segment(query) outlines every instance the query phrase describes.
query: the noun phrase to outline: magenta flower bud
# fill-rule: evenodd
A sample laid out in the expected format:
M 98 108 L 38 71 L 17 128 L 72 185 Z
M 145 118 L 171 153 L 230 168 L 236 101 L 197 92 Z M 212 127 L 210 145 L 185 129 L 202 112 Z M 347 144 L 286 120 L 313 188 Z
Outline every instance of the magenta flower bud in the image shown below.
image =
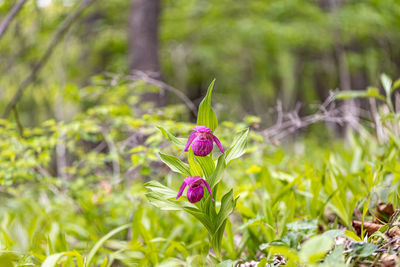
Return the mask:
M 177 199 L 181 196 L 182 196 L 184 190 L 188 185 L 187 196 L 189 202 L 194 203 L 198 202 L 199 201 L 203 198 L 204 192 L 204 186 L 206 186 L 210 194 L 212 200 L 214 201 L 213 197 L 212 196 L 212 192 L 210 187 L 206 181 L 202 178 L 200 177 L 186 177 L 179 190 L 178 194 L 176 198 Z
M 188 150 L 191 144 L 192 148 L 195 155 L 204 157 L 211 153 L 214 141 L 222 153 L 224 153 L 222 146 L 219 140 L 216 136 L 214 136 L 212 131 L 208 128 L 204 126 L 197 126 L 193 128 L 194 132 L 190 135 L 188 140 L 184 149 L 184 152 L 188 151 Z

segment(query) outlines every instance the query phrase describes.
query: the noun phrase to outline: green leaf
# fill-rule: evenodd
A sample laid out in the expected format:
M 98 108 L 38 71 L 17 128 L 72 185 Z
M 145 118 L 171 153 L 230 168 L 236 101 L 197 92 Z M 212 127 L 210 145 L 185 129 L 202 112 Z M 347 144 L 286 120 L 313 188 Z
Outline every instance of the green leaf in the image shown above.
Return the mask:
M 226 224 L 228 220 L 224 220 L 223 223 L 213 235 L 212 234 L 211 243 L 217 258 L 220 259 L 221 257 L 221 245 L 224 231 Z
M 184 207 L 183 210 L 184 210 L 192 215 L 200 221 L 206 228 L 210 234 L 213 233 L 213 225 L 208 216 L 202 212 L 198 209 L 193 207 Z
M 78 252 L 74 251 L 66 251 L 68 252 L 64 252 L 53 254 L 47 257 L 45 261 L 42 263 L 41 267 L 51 267 L 58 266 L 57 264 L 60 259 L 65 256 L 70 257 L 76 257 L 77 261 L 77 265 L 78 267 L 82 267 L 84 266 L 84 262 L 83 258 Z
M 224 155 L 220 155 L 220 156 L 218 159 L 217 165 L 214 172 L 209 177 L 207 180 L 208 184 L 210 185 L 211 189 L 213 189 L 215 185 L 219 183 L 222 178 L 226 165 L 225 164 L 225 159 Z
M 107 240 L 117 233 L 129 228 L 130 226 L 130 224 L 126 224 L 114 229 L 100 239 L 94 246 L 90 251 L 87 258 L 87 266 L 90 266 L 91 262 L 92 262 L 94 257 L 97 252 L 103 245 Z
M 345 235 L 345 234 L 344 230 L 334 229 L 330 230 L 329 230 L 323 233 L 323 235 L 330 236 L 328 237 L 334 238 Z
M 344 244 L 340 244 L 325 258 L 324 263 L 328 264 L 328 266 L 337 266 L 339 267 L 344 266 L 342 267 L 348 266 L 345 264 L 344 251 Z
M 385 91 L 387 97 L 390 97 L 391 93 L 392 85 L 392 80 L 385 74 L 381 74 L 380 78 L 381 80 L 382 85 Z
M 209 129 L 213 131 L 217 128 L 218 124 L 217 117 L 214 111 L 211 106 L 211 98 L 213 87 L 214 87 L 215 79 L 214 79 L 208 88 L 206 96 L 204 98 L 200 104 L 199 108 L 197 121 L 197 125 L 201 126 L 205 126 L 209 128 Z
M 195 159 L 194 154 L 192 148 L 190 148 L 189 153 L 188 159 L 191 176 L 198 176 L 202 177 L 203 173 L 202 169 L 200 165 Z
M 246 149 L 247 141 L 247 136 L 249 132 L 249 128 L 246 128 L 237 133 L 231 146 L 227 152 L 226 153 L 226 161 L 227 165 L 234 159 L 238 158 L 244 154 Z
M 164 195 L 158 193 L 152 192 L 150 192 L 145 194 L 150 203 L 159 208 L 163 210 L 174 210 L 178 211 L 183 209 L 185 205 L 182 201 L 177 201 L 168 199 L 164 197 Z
M 354 254 L 360 257 L 367 257 L 373 254 L 378 247 L 378 245 L 377 244 L 367 243 L 363 243 L 359 242 L 361 243 L 354 243 L 351 248 L 352 248 Z
M 207 178 L 211 176 L 213 173 L 215 168 L 215 164 L 211 156 L 211 155 L 205 157 L 195 156 L 196 160 L 199 162 L 202 169 L 205 177 Z
M 305 242 L 304 243 L 299 253 L 299 255 L 301 259 L 304 263 L 313 264 L 324 258 L 327 253 L 332 249 L 334 245 L 334 241 L 332 237 L 322 235 L 318 235 L 313 237 Z
M 396 89 L 400 88 L 400 78 L 398 79 L 393 83 L 391 93 L 393 93 Z
M 161 153 L 159 153 L 161 159 L 165 164 L 169 166 L 172 171 L 179 173 L 186 177 L 189 176 L 191 176 L 190 171 L 189 165 L 183 162 L 178 158 L 177 157 Z
M 167 139 L 168 139 L 179 148 L 183 149 L 185 146 L 187 140 L 184 138 L 178 138 L 173 135 L 162 127 L 161 126 L 157 126 L 157 127 Z
M 156 181 L 151 181 L 144 184 L 145 188 L 152 191 L 163 195 L 165 199 L 175 198 L 177 196 L 177 192 L 167 187 Z
M 19 256 L 17 252 L 7 251 L 0 251 L 0 267 L 9 267 L 14 266 L 14 263 L 19 260 Z
M 344 234 L 348 237 L 349 237 L 355 241 L 360 241 L 360 242 L 362 241 L 360 237 L 355 234 L 354 232 L 347 230 L 346 230 Z
M 236 200 L 233 197 L 233 189 L 232 189 L 224 195 L 221 201 L 221 205 L 220 209 L 218 213 L 215 227 L 215 231 L 219 231 L 218 230 L 224 223 L 224 222 L 229 216 L 233 211 L 236 204 Z
M 374 87 L 370 87 L 366 90 L 359 90 L 341 91 L 339 92 L 334 95 L 334 98 L 338 100 L 342 100 L 360 98 L 375 98 L 382 101 L 386 102 L 386 101 L 385 97 L 379 94 L 379 89 Z

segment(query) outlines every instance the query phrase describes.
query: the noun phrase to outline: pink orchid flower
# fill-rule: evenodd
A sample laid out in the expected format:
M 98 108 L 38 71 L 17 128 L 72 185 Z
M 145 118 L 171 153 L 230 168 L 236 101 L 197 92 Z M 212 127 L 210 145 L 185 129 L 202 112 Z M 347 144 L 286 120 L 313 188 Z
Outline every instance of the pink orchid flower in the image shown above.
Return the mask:
M 212 193 L 211 189 L 209 185 L 203 178 L 199 177 L 186 177 L 179 190 L 178 194 L 176 198 L 177 199 L 182 196 L 184 190 L 188 185 L 187 197 L 190 203 L 195 203 L 199 201 L 203 198 L 204 192 L 204 186 L 206 186 L 210 194 L 212 200 L 214 201 L 213 196 L 212 198 Z
M 212 152 L 214 141 L 222 153 L 224 153 L 222 146 L 219 140 L 216 136 L 213 135 L 213 131 L 212 131 L 208 128 L 204 126 L 197 126 L 193 128 L 194 132 L 190 135 L 188 140 L 184 149 L 184 152 L 188 151 L 188 150 L 191 144 L 193 149 L 194 155 L 203 157 L 206 156 Z

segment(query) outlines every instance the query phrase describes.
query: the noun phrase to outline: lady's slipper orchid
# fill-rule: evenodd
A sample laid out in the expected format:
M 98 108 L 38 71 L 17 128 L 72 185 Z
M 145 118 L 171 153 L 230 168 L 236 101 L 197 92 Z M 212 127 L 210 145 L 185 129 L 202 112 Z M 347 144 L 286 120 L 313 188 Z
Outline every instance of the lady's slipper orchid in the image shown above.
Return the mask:
M 211 152 L 213 148 L 213 143 L 214 141 L 222 153 L 224 153 L 222 146 L 219 140 L 216 136 L 214 136 L 212 131 L 208 128 L 204 126 L 197 126 L 193 128 L 194 132 L 190 135 L 188 140 L 184 149 L 184 152 L 188 151 L 189 148 L 192 143 L 192 147 L 194 154 L 194 155 L 203 157 L 206 156 L 211 153 Z
M 214 201 L 213 196 L 212 198 L 212 193 L 211 189 L 209 185 L 203 178 L 199 177 L 189 177 L 185 178 L 183 183 L 180 188 L 178 194 L 176 198 L 177 199 L 182 196 L 184 190 L 188 185 L 187 197 L 190 203 L 195 203 L 201 200 L 204 194 L 204 186 L 206 186 L 210 194 L 212 200 Z

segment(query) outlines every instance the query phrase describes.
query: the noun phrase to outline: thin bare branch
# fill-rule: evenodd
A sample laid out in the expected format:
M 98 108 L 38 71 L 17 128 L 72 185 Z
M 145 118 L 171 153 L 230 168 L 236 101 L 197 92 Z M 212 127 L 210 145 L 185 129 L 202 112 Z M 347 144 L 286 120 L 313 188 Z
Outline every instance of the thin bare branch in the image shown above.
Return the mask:
M 327 122 L 342 125 L 345 123 L 348 123 L 348 116 L 343 115 L 343 111 L 342 107 L 336 107 L 335 103 L 332 100 L 332 95 L 325 100 L 323 104 L 318 107 L 320 110 L 313 114 L 301 117 L 299 114 L 301 105 L 296 105 L 295 110 L 288 112 L 283 112 L 280 100 L 277 102 L 277 106 L 276 110 L 277 114 L 277 119 L 276 124 L 262 131 L 261 133 L 265 138 L 268 142 L 274 142 L 279 140 L 295 132 L 300 129 L 304 128 L 312 124 L 319 122 Z
M 133 80 L 141 80 L 148 84 L 157 86 L 161 88 L 171 92 L 181 99 L 189 109 L 194 115 L 195 116 L 197 116 L 197 109 L 196 107 L 190 99 L 183 93 L 179 90 L 169 85 L 162 81 L 153 78 L 146 73 L 141 71 L 134 71 L 132 76 L 127 77 Z
M 16 16 L 18 13 L 22 8 L 27 1 L 28 0 L 19 0 L 13 7 L 7 15 L 3 20 L 0 25 L 0 40 L 1 40 L 7 30 L 8 27 L 12 21 Z
M 42 56 L 39 60 L 33 67 L 29 75 L 22 81 L 9 104 L 6 107 L 3 113 L 2 117 L 7 118 L 10 112 L 14 107 L 20 99 L 22 95 L 25 90 L 36 78 L 42 67 L 46 64 L 48 60 L 51 56 L 55 48 L 61 40 L 64 35 L 75 21 L 80 17 L 86 8 L 96 0 L 83 0 L 76 10 L 65 19 L 61 24 L 57 31 L 54 35 L 49 45 Z

